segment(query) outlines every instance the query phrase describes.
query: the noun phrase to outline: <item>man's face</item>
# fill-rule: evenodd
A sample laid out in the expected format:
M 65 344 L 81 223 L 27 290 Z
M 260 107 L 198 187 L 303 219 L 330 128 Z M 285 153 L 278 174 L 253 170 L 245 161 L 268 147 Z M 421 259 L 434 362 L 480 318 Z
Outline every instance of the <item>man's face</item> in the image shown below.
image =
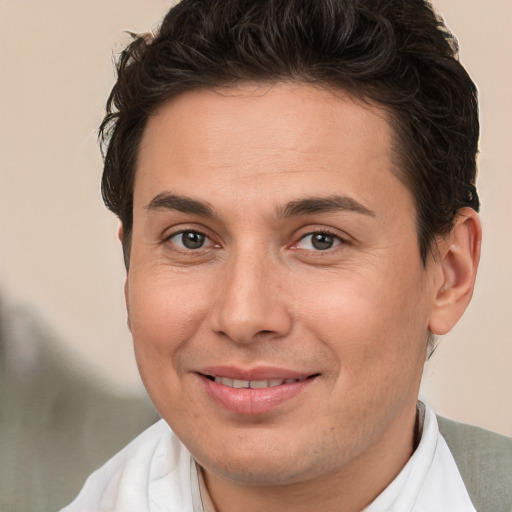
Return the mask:
M 425 342 L 433 300 L 433 262 L 424 269 L 419 252 L 412 195 L 398 179 L 392 161 L 392 134 L 384 111 L 354 101 L 346 95 L 297 84 L 277 84 L 273 86 L 243 86 L 229 90 L 188 92 L 170 101 L 149 119 L 141 144 L 135 184 L 133 239 L 126 291 L 130 323 L 140 373 L 156 408 L 207 472 L 232 481 L 264 485 L 299 482 L 350 469 L 366 458 L 385 455 L 405 442 L 411 449 L 415 407 L 425 354 Z

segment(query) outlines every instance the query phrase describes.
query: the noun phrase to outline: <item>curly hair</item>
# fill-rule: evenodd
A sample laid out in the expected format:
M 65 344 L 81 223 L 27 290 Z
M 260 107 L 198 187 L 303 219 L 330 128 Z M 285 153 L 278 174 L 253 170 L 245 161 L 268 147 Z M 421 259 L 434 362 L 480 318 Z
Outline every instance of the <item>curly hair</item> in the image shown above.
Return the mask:
M 415 198 L 419 249 L 424 263 L 436 237 L 449 232 L 459 209 L 466 206 L 478 210 L 479 202 L 475 186 L 479 128 L 476 87 L 458 59 L 458 44 L 427 0 L 182 0 L 168 12 L 156 34 L 133 35 L 133 41 L 121 54 L 117 64 L 117 81 L 108 99 L 106 115 L 101 125 L 99 134 L 104 160 L 102 193 L 106 206 L 120 218 L 124 231 L 123 250 L 128 267 L 132 226 L 133 191 L 139 145 L 148 117 L 163 104 L 182 92 L 203 88 L 232 87 L 244 82 L 266 82 L 294 81 L 322 87 L 339 88 L 362 100 L 380 105 L 388 111 L 394 135 L 394 157 L 399 168 L 398 175 Z

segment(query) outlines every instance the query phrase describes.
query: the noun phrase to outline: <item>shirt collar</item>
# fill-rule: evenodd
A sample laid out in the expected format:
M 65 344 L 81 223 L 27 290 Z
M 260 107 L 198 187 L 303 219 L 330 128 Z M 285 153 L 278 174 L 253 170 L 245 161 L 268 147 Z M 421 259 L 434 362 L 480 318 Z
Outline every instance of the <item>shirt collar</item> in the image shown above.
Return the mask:
M 423 426 L 421 434 L 421 439 L 415 451 L 400 473 L 382 493 L 363 512 L 437 512 L 441 510 L 449 510 L 453 512 L 477 512 L 472 504 L 453 457 L 444 439 L 439 431 L 436 415 L 431 408 L 419 402 L 420 420 L 423 414 Z

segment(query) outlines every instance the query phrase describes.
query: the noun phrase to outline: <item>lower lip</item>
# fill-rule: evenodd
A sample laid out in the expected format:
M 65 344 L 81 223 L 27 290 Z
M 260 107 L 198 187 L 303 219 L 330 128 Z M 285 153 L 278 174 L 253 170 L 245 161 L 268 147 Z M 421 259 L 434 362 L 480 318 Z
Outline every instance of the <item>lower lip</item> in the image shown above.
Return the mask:
M 248 415 L 256 415 L 271 412 L 306 390 L 316 378 L 310 378 L 296 382 L 272 387 L 255 389 L 245 388 L 240 389 L 229 387 L 211 380 L 201 375 L 201 377 L 206 387 L 207 394 L 219 404 L 230 411 L 241 414 Z

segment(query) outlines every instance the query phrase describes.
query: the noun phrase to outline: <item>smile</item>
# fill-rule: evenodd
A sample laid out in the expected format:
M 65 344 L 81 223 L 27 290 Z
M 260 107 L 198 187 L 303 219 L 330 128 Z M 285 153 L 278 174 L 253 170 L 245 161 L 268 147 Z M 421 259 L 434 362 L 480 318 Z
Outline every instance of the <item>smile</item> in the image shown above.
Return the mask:
M 216 383 L 236 389 L 261 389 L 275 387 L 285 384 L 293 384 L 306 379 L 307 378 L 297 379 L 293 378 L 256 380 L 245 380 L 233 379 L 226 377 L 211 377 Z
M 219 368 L 214 371 L 202 372 L 198 373 L 204 385 L 207 394 L 218 406 L 233 413 L 244 415 L 256 415 L 268 413 L 280 408 L 297 396 L 303 394 L 316 381 L 320 374 L 300 374 L 293 372 L 268 369 L 262 369 L 245 372 L 231 369 L 223 370 Z M 280 372 L 282 376 L 278 378 Z

